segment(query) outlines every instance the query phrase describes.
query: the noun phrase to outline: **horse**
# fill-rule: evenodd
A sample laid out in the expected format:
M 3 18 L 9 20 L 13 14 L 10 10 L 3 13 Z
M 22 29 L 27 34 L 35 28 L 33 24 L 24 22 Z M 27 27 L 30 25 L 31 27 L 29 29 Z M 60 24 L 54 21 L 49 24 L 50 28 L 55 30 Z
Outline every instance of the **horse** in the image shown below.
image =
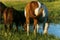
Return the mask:
M 25 13 L 26 23 L 26 27 L 25 27 L 27 31 L 27 36 L 29 36 L 29 30 L 30 20 L 33 19 L 34 23 L 34 28 L 33 26 L 34 30 L 34 35 L 36 35 L 36 33 L 37 33 L 39 29 L 39 24 L 38 26 L 39 19 L 41 22 L 41 17 L 43 21 L 44 26 L 43 24 L 43 31 L 44 29 L 43 34 L 47 34 L 49 22 L 48 21 L 48 11 L 45 5 L 41 3 L 38 1 L 32 1 L 30 2 L 25 6 L 24 13 L 25 11 L 24 15 Z
M 5 5 L 1 2 L 0 3 L 0 24 L 2 22 L 2 18 L 3 12 L 7 6 Z
M 23 13 L 23 11 L 19 11 L 15 9 L 12 7 L 8 7 L 4 10 L 3 14 L 4 24 L 6 32 L 7 30 L 10 31 L 12 29 L 14 22 L 16 26 L 16 30 L 14 31 L 18 31 L 18 25 L 24 25 L 25 21 L 25 17 Z

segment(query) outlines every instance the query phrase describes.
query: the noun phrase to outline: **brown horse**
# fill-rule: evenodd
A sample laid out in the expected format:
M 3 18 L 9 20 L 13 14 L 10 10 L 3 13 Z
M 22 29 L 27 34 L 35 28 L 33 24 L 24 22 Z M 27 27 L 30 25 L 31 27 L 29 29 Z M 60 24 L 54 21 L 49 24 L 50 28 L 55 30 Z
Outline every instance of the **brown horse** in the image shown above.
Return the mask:
M 16 26 L 16 31 L 18 31 L 18 25 L 24 25 L 25 21 L 25 17 L 23 13 L 23 11 L 19 11 L 15 9 L 12 7 L 8 7 L 4 10 L 3 15 L 3 16 L 5 28 L 6 29 L 10 31 L 12 28 L 14 22 Z M 7 26 L 8 25 L 10 26 Z
M 30 20 L 33 19 L 34 21 L 34 32 L 35 36 L 37 31 L 38 33 L 38 28 L 39 28 L 38 24 L 37 24 L 39 19 L 42 18 L 44 21 L 44 25 L 43 30 L 44 28 L 44 34 L 48 33 L 47 32 L 48 26 L 48 13 L 47 9 L 44 5 L 37 1 L 31 1 L 31 2 L 27 4 L 25 8 L 25 13 L 26 23 L 27 29 L 26 27 L 27 33 L 28 36 L 29 34 L 29 28 Z

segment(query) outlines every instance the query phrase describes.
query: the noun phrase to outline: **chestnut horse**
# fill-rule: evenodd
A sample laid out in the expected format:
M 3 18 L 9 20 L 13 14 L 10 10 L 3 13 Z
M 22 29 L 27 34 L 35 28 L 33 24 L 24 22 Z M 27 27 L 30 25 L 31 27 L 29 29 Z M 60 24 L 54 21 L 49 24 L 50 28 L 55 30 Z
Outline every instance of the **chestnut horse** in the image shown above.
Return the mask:
M 3 14 L 4 24 L 6 31 L 8 30 L 9 32 L 12 28 L 14 22 L 16 26 L 16 31 L 18 31 L 18 25 L 24 25 L 25 21 L 25 17 L 23 13 L 23 11 L 19 11 L 15 9 L 12 7 L 8 7 L 4 10 Z
M 46 34 L 48 29 L 48 11 L 45 5 L 37 1 L 32 1 L 26 5 L 25 10 L 25 15 L 26 21 L 27 31 L 27 35 L 29 35 L 29 28 L 30 20 L 33 19 L 34 21 L 34 33 L 36 36 L 36 31 L 37 33 L 39 28 L 38 21 L 41 17 L 42 18 L 44 23 L 43 30 L 44 28 L 44 32 L 42 33 Z
M 2 21 L 2 17 L 4 9 L 5 11 L 6 6 L 1 2 L 0 3 L 0 24 Z

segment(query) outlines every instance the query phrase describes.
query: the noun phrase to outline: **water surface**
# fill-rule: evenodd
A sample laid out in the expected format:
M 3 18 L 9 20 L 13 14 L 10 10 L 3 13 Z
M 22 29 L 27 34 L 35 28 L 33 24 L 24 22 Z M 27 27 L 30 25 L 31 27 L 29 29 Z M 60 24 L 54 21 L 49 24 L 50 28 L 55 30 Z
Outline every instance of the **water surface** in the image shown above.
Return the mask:
M 48 31 L 48 34 L 52 34 L 58 37 L 60 37 L 60 24 L 58 24 L 50 23 Z M 42 26 L 44 25 L 41 24 L 39 29 L 39 33 L 42 33 L 43 31 L 43 27 Z

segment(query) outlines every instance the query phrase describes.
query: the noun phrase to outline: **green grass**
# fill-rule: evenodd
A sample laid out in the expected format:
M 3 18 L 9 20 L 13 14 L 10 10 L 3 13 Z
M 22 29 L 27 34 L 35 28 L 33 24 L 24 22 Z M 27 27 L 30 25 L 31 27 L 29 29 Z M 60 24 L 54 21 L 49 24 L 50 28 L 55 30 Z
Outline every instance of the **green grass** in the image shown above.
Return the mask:
M 60 40 L 60 38 L 57 37 L 51 34 L 46 35 L 40 34 L 42 33 L 37 33 L 37 36 L 34 36 L 33 32 L 30 32 L 30 35 L 28 37 L 27 34 L 25 31 L 20 30 L 17 32 L 16 33 L 13 29 L 11 32 L 5 32 L 3 24 L 0 24 L 0 40 Z M 5 35 L 5 33 L 6 33 L 6 34 Z
M 15 33 L 14 32 L 10 32 L 10 34 L 9 33 L 7 33 L 7 36 L 5 36 L 5 31 L 3 32 L 3 34 L 0 33 L 0 40 L 60 40 L 60 39 L 52 35 L 43 35 L 43 34 L 38 34 L 36 38 L 33 33 L 30 33 L 30 35 L 28 36 L 26 35 L 26 32 L 20 31 L 20 32 L 15 32 Z M 0 31 L 1 32 L 1 31 Z

